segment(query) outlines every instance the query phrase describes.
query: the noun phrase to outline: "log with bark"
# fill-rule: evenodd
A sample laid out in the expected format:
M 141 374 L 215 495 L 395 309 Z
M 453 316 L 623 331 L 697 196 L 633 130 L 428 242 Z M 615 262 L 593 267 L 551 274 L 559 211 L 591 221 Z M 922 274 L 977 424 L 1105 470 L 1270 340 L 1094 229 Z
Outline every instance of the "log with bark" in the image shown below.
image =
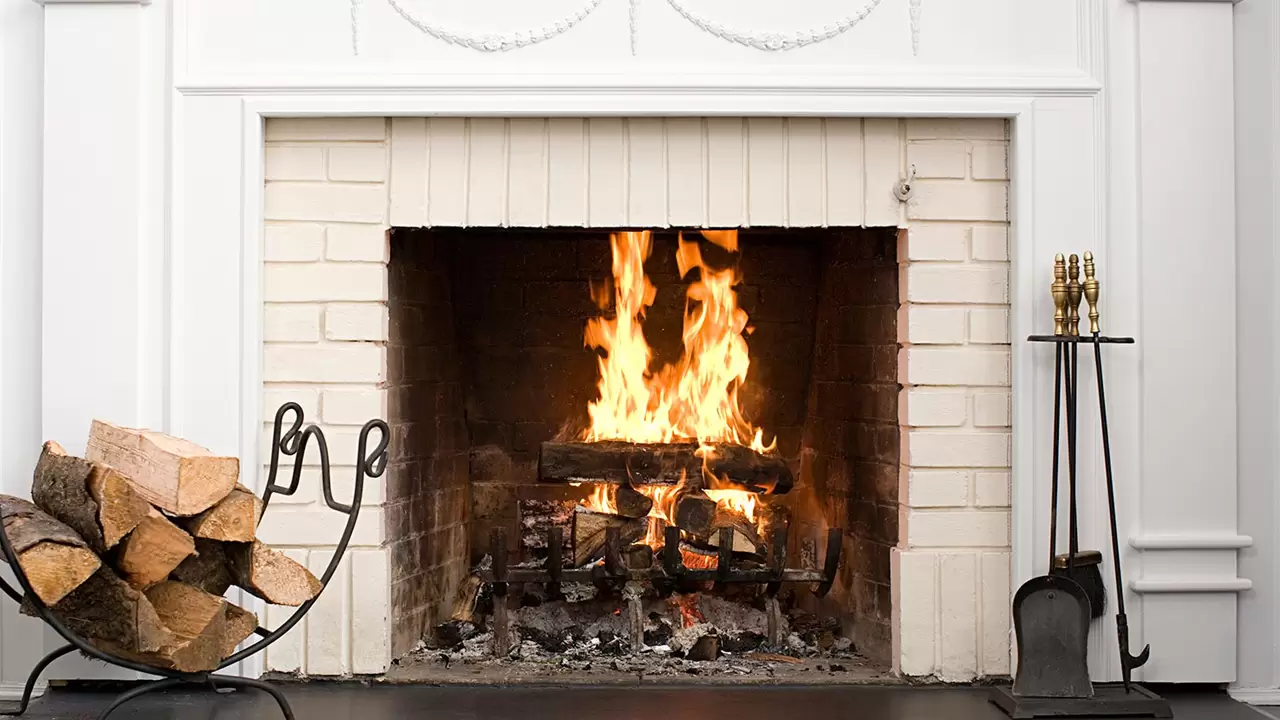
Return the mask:
M 122 542 L 113 562 L 128 582 L 136 587 L 143 588 L 162 581 L 187 558 L 196 552 L 192 537 L 156 510 L 152 510 Z
M 221 652 L 221 658 L 224 659 L 234 653 L 237 646 L 242 642 L 254 634 L 258 627 L 258 619 L 255 614 L 232 603 L 226 603 L 226 627 Z
M 574 515 L 572 531 L 572 566 L 580 567 L 603 557 L 607 529 L 615 527 L 619 529 L 619 549 L 636 542 L 645 536 L 648 523 L 647 518 L 625 518 L 615 515 L 596 512 L 580 508 Z
M 685 532 L 698 537 L 707 537 L 711 532 L 717 511 L 717 503 L 701 493 L 691 493 L 681 496 L 676 502 L 674 514 L 675 525 L 681 528 Z
M 183 525 L 193 537 L 220 541 L 251 542 L 256 538 L 256 527 L 263 509 L 263 502 L 244 486 L 237 485 L 229 494 L 212 507 L 191 519 L 185 521 Z
M 36 594 L 45 605 L 54 606 L 82 585 L 100 569 L 101 562 L 85 541 L 69 527 L 41 510 L 28 501 L 0 494 L 0 517 L 3 521 L 3 527 L 21 568 Z
M 104 650 L 132 655 L 159 651 L 176 643 L 175 635 L 167 628 L 146 596 L 118 577 L 109 567 L 103 566 L 86 581 L 55 605 L 52 610 L 70 629 Z M 35 615 L 34 608 L 25 602 L 22 611 L 29 615 Z
M 186 672 L 198 672 L 215 669 L 224 656 L 223 650 L 227 635 L 227 602 L 222 598 L 178 582 L 166 581 L 148 588 L 145 593 L 163 623 L 175 636 L 174 641 L 155 652 L 137 657 L 148 664 Z
M 788 464 L 778 456 L 761 454 L 744 445 L 714 444 L 703 458 L 696 443 L 642 444 L 615 441 L 597 442 L 543 442 L 540 449 L 538 472 L 540 480 L 546 482 L 568 482 L 589 481 L 622 484 L 678 484 L 683 479 L 700 483 L 704 470 L 742 489 L 752 492 L 781 494 L 789 491 L 795 482 Z
M 268 603 L 287 606 L 299 606 L 318 595 L 322 588 L 320 581 L 307 569 L 282 553 L 269 548 L 258 541 L 250 543 L 227 543 L 224 547 L 228 560 L 228 567 L 235 584 Z
M 547 545 L 550 527 L 570 527 L 577 500 L 564 500 L 520 499 L 517 504 L 521 533 L 521 546 L 527 551 L 527 556 L 544 557 L 548 554 Z M 562 536 L 561 556 L 568 556 L 571 548 L 569 533 L 565 532 Z
M 704 538 L 699 538 L 708 545 L 719 548 L 720 544 L 720 529 L 725 528 L 732 530 L 732 550 L 736 553 L 760 554 L 763 550 L 763 546 L 761 542 L 755 525 L 740 513 L 718 506 L 717 511 L 711 525 L 711 532 Z
M 167 513 L 178 516 L 191 516 L 204 512 L 226 497 L 235 486 L 239 473 L 238 458 L 219 456 L 192 442 L 157 432 L 122 427 L 96 420 L 92 423 L 85 458 L 112 466 L 128 479 L 143 498 Z
M 146 517 L 152 508 L 113 467 L 69 455 L 56 441 L 45 442 L 34 474 L 31 492 L 34 504 L 73 529 L 96 552 L 100 554 L 113 547 Z
M 170 578 L 187 584 L 215 595 L 222 595 L 234 584 L 224 546 L 221 542 L 198 538 L 194 542 L 196 554 L 189 556 L 171 572 Z

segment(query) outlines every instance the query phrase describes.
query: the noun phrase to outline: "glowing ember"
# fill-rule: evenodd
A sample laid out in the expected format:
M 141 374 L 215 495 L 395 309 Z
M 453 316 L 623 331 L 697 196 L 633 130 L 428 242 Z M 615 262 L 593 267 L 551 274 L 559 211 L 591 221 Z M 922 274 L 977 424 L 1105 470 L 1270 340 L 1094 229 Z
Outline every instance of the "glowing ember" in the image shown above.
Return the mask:
M 670 603 L 678 609 L 681 615 L 682 628 L 688 628 L 705 621 L 705 619 L 698 606 L 698 596 L 695 594 L 684 595 L 674 594 L 670 596 Z
M 703 570 L 714 569 L 717 567 L 718 559 L 717 555 L 706 553 L 696 552 L 685 547 L 682 542 L 681 554 L 685 567 L 695 570 Z

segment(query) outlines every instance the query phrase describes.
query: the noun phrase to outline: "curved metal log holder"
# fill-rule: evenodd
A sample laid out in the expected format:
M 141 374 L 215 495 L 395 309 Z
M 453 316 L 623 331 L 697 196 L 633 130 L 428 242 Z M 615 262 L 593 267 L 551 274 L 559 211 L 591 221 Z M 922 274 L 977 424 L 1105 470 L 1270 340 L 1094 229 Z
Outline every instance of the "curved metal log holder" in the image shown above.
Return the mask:
M 221 687 L 259 689 L 273 696 L 287 720 L 295 718 L 290 706 L 279 689 L 261 680 L 215 673 L 261 652 L 295 627 L 319 599 L 320 594 L 298 607 L 288 619 L 273 631 L 258 627 L 254 632 L 260 639 L 228 657 L 214 671 L 187 673 L 156 667 L 125 659 L 99 649 L 70 629 L 39 599 L 21 568 L 9 539 L 0 524 L 0 550 L 15 575 L 21 590 L 15 589 L 0 577 L 0 589 L 20 605 L 24 603 L 69 643 L 47 654 L 33 669 L 27 681 L 22 698 L 17 707 L 0 711 L 0 715 L 21 715 L 26 711 L 34 688 L 42 672 L 55 660 L 77 650 L 91 658 L 137 672 L 160 676 L 158 680 L 148 681 L 118 695 L 98 717 L 103 720 L 123 704 L 142 695 L 184 685 L 201 686 L 216 690 Z M 354 489 L 350 503 L 339 502 L 333 497 L 327 442 L 321 430 L 314 423 L 303 429 L 303 411 L 297 403 L 287 402 L 275 414 L 269 474 L 262 500 L 264 513 L 273 495 L 292 495 L 297 491 L 308 443 L 313 441 L 319 452 L 324 501 L 329 508 L 348 517 L 332 559 L 320 579 L 323 592 L 342 560 L 358 519 L 365 479 L 381 477 L 386 467 L 389 429 L 384 420 L 374 419 L 365 424 L 359 434 Z M 281 454 L 294 457 L 292 475 L 287 485 L 276 484 Z M 370 452 L 370 435 L 375 429 L 381 434 Z M 291 412 L 294 416 L 287 430 L 283 430 L 286 418 Z
M 842 529 L 828 528 L 823 568 L 819 570 L 786 568 L 787 534 L 785 529 L 774 529 L 770 536 L 767 568 L 734 567 L 732 528 L 720 528 L 715 567 L 704 569 L 687 568 L 681 553 L 681 528 L 673 526 L 665 527 L 661 563 L 647 568 L 626 568 L 621 556 L 622 545 L 618 528 L 606 528 L 603 560 L 583 568 L 565 568 L 562 556 L 563 527 L 548 528 L 548 554 L 544 568 L 509 567 L 507 535 L 505 528 L 495 528 L 490 535 L 491 567 L 479 571 L 481 581 L 490 585 L 494 601 L 494 625 L 495 653 L 500 656 L 508 651 L 509 628 L 506 599 L 510 583 L 536 583 L 545 585 L 550 597 L 559 597 L 561 582 L 623 584 L 631 581 L 648 582 L 656 587 L 669 589 L 688 582 L 713 582 L 718 585 L 752 583 L 765 585 L 768 620 L 768 640 L 771 645 L 779 644 L 782 624 L 777 595 L 783 583 L 817 584 L 814 594 L 822 598 L 830 591 L 840 564 Z M 633 624 L 639 619 L 638 597 L 631 597 Z M 632 634 L 634 644 L 643 633 L 633 626 Z

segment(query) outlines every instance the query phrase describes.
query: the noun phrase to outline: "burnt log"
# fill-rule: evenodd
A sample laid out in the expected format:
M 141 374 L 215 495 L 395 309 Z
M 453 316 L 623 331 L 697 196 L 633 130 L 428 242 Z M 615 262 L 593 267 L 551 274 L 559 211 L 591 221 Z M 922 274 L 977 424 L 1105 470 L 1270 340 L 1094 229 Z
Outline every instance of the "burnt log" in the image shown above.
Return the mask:
M 572 532 L 572 566 L 579 567 L 604 557 L 607 530 L 611 528 L 618 528 L 620 544 L 629 545 L 638 541 L 645 536 L 648 524 L 647 518 L 625 518 L 620 516 L 580 509 L 574 514 Z
M 718 506 L 716 514 L 712 521 L 712 531 L 705 537 L 705 543 L 711 547 L 720 547 L 721 529 L 729 529 L 732 533 L 732 548 L 733 553 L 760 554 L 764 551 L 756 526 L 740 513 Z
M 675 525 L 688 534 L 699 537 L 708 537 L 711 533 L 717 512 L 717 503 L 699 492 L 698 494 L 686 494 L 678 499 L 675 506 L 674 517 Z
M 791 469 L 781 457 L 762 454 L 745 446 L 729 444 L 714 444 L 704 457 L 698 454 L 699 447 L 696 443 L 640 444 L 617 441 L 597 442 L 543 442 L 540 449 L 538 472 L 539 480 L 545 482 L 600 482 L 642 485 L 675 485 L 685 479 L 700 484 L 704 470 L 734 487 L 761 494 L 779 494 L 788 492 L 795 483 Z
M 521 534 L 521 546 L 524 550 L 526 557 L 544 557 L 549 555 L 548 540 L 550 529 L 554 527 L 570 528 L 577 503 L 577 500 L 556 500 L 520 499 L 518 505 Z M 567 555 L 571 547 L 568 542 L 568 534 L 562 535 L 561 554 Z

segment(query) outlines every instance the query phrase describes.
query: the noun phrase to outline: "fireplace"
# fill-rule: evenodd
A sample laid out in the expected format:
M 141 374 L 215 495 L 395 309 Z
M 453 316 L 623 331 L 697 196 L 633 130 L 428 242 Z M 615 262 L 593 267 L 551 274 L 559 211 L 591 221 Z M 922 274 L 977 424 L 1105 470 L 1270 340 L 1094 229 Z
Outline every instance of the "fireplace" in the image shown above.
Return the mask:
M 628 437 L 590 433 L 606 349 L 584 337 L 589 323 L 617 320 L 616 247 L 642 235 L 649 247 L 642 269 L 655 289 L 642 321 L 651 372 L 681 363 L 689 290 L 711 271 L 734 269 L 733 297 L 746 319 L 731 334 L 746 346 L 746 375 L 734 381 L 744 429 L 735 446 L 759 444 L 795 479 L 790 492 L 752 495 L 757 517 L 730 533 L 740 567 L 768 566 L 772 530 L 785 527 L 786 567 L 821 573 L 828 531 L 837 530 L 839 557 L 829 591 L 819 598 L 814 583 L 791 583 L 778 595 L 783 623 L 808 630 L 793 653 L 840 650 L 903 673 L 957 678 L 1008 673 L 1010 368 L 1008 323 L 1007 126 L 1003 120 L 781 119 L 275 119 L 266 124 L 265 406 L 296 399 L 334 428 L 335 444 L 358 409 L 383 413 L 393 426 L 391 470 L 365 518 L 348 600 L 319 607 L 302 640 L 267 657 L 268 668 L 318 675 L 378 673 L 421 646 L 457 647 L 457 602 L 480 580 L 477 631 L 490 629 L 494 530 L 502 530 L 510 566 L 545 567 L 549 527 L 560 526 L 566 568 L 572 565 L 574 514 L 600 509 L 599 484 L 573 474 L 538 477 L 547 444 L 596 440 L 700 444 L 697 431 Z M 666 645 L 662 623 L 676 627 L 693 589 L 753 613 L 748 633 L 721 632 L 741 652 L 773 650 L 761 588 L 641 586 L 648 647 Z M 643 537 L 619 536 L 626 562 L 662 563 L 662 517 L 645 518 Z M 532 582 L 504 600 L 517 637 L 527 610 L 563 602 Z M 681 532 L 682 562 L 717 557 L 717 533 Z M 594 589 L 603 606 L 623 614 L 626 588 Z M 705 268 L 680 267 L 680 247 L 697 247 Z M 628 483 L 653 502 L 661 493 L 642 479 Z M 730 505 L 711 488 L 695 494 L 720 509 Z M 295 554 L 323 558 L 323 539 Z

